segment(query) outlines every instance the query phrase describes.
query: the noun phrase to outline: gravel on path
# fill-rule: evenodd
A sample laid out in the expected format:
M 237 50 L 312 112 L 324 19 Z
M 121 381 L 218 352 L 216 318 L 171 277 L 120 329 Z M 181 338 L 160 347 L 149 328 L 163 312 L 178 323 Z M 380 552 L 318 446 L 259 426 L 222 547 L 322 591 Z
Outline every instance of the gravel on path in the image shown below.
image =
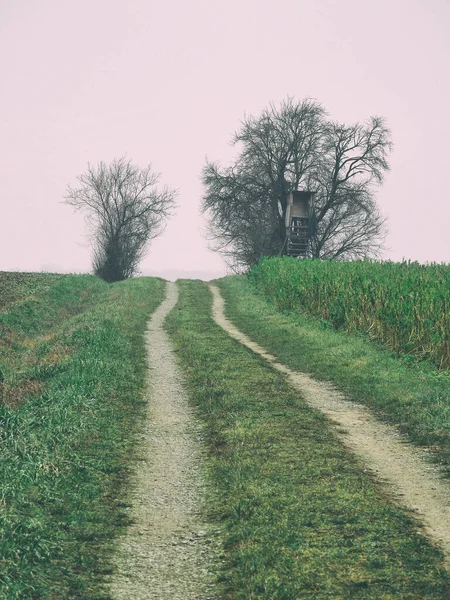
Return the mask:
M 394 427 L 379 421 L 365 406 L 346 400 L 343 395 L 330 384 L 317 381 L 306 374 L 294 371 L 279 362 L 277 358 L 237 329 L 224 315 L 224 301 L 216 285 L 210 284 L 210 288 L 213 295 L 213 316 L 216 322 L 234 338 L 264 358 L 276 369 L 286 374 L 292 386 L 299 390 L 303 399 L 311 406 L 326 415 L 335 426 L 336 431 L 345 445 L 361 458 L 367 469 L 376 475 L 379 481 L 384 483 L 388 491 L 395 501 L 414 512 L 424 526 L 424 531 L 432 541 L 442 548 L 444 552 L 446 565 L 450 570 L 450 484 L 442 478 L 438 467 L 427 460 L 426 453 L 422 450 L 409 444 Z
M 177 303 L 178 293 L 175 283 L 167 283 L 167 297 L 153 315 L 148 327 L 146 339 L 149 369 L 148 384 L 148 413 L 140 444 L 143 460 L 138 463 L 131 491 L 132 516 L 133 522 L 119 542 L 116 554 L 116 569 L 110 584 L 110 594 L 116 600 L 190 600 L 205 600 L 214 598 L 214 557 L 216 544 L 212 530 L 205 517 L 205 483 L 202 451 L 201 430 L 189 406 L 187 396 L 168 335 L 163 329 L 164 319 Z

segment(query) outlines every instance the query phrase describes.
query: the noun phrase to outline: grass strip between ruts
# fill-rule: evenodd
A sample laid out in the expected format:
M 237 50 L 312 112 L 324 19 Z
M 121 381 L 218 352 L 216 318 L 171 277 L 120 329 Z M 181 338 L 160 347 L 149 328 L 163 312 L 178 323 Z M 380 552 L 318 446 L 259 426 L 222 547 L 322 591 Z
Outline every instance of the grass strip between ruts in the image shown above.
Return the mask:
M 211 295 L 202 282 L 179 282 L 181 294 L 179 304 L 169 317 L 166 326 L 171 335 L 180 361 L 185 370 L 191 399 L 204 426 L 208 453 L 207 462 L 216 493 L 211 500 L 211 516 L 221 524 L 224 546 L 221 597 L 232 599 L 325 599 L 444 599 L 450 596 L 450 578 L 442 566 L 442 554 L 421 535 L 413 518 L 390 502 L 356 460 L 339 442 L 322 415 L 309 408 L 287 384 L 284 377 L 226 334 L 210 319 Z
M 326 323 L 301 311 L 281 312 L 261 294 L 253 288 L 245 276 L 232 276 L 217 281 L 226 302 L 225 310 L 228 318 L 245 333 L 277 357 L 280 361 L 293 369 L 310 373 L 315 378 L 334 382 L 348 398 L 367 405 L 382 418 L 394 424 L 415 443 L 432 451 L 429 456 L 442 465 L 444 473 L 450 477 L 450 371 L 437 371 L 428 363 L 411 362 L 407 357 L 399 358 L 386 348 L 371 341 L 367 337 L 356 334 L 348 334 L 328 328 Z
M 103 585 L 108 570 L 113 539 L 127 521 L 124 499 L 126 495 L 123 486 L 133 454 L 134 437 L 143 409 L 142 391 L 146 369 L 144 334 L 147 320 L 164 296 L 164 283 L 160 280 L 144 278 L 108 285 L 94 276 L 63 276 L 44 292 L 23 303 L 17 302 L 0 315 L 3 338 L 4 385 L 11 396 L 15 387 L 30 379 L 38 384 L 36 394 L 25 394 L 15 406 L 0 406 L 0 600 L 17 600 L 87 598 L 91 600 L 108 597 Z

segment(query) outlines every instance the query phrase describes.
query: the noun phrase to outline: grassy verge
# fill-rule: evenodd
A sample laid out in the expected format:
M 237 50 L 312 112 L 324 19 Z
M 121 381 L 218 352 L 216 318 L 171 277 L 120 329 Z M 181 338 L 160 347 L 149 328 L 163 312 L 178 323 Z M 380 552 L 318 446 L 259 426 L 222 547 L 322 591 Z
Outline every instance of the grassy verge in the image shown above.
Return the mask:
M 63 275 L 42 273 L 1 272 L 0 273 L 0 311 L 4 310 L 14 302 L 22 302 L 31 297 L 35 297 L 41 295 L 59 280 L 64 277 Z
M 210 318 L 210 293 L 202 282 L 182 282 L 179 304 L 169 317 L 167 325 L 186 373 L 192 400 L 204 425 L 209 454 L 208 465 L 218 494 L 212 500 L 212 514 L 222 524 L 224 544 L 224 565 L 221 577 L 223 588 L 222 597 L 232 599 L 276 599 L 280 600 L 309 599 L 445 599 L 450 595 L 450 580 L 443 568 L 441 553 L 419 534 L 413 519 L 388 501 L 354 458 L 344 449 L 319 413 L 310 409 L 286 383 L 282 375 L 274 371 L 259 358 L 225 334 Z
M 446 371 L 435 371 L 431 365 L 397 357 L 384 348 L 357 334 L 347 334 L 331 329 L 321 320 L 296 311 L 283 313 L 261 295 L 254 291 L 243 275 L 221 279 L 218 283 L 225 299 L 227 316 L 244 332 L 265 347 L 281 361 L 294 369 L 308 372 L 318 379 L 333 381 L 349 398 L 365 404 L 373 409 L 380 417 L 396 425 L 416 444 L 430 449 L 430 455 L 443 466 L 445 474 L 450 475 L 450 373 Z
M 110 286 L 91 276 L 64 276 L 40 293 L 35 293 L 22 302 L 16 300 L 0 315 L 1 355 L 4 401 L 0 409 L 0 553 L 0 599 L 27 599 L 107 598 L 102 587 L 103 576 L 108 573 L 110 542 L 127 520 L 122 485 L 127 476 L 134 434 L 143 405 L 141 393 L 145 371 L 145 352 L 143 338 L 146 320 L 163 297 L 163 281 L 146 278 L 128 281 Z

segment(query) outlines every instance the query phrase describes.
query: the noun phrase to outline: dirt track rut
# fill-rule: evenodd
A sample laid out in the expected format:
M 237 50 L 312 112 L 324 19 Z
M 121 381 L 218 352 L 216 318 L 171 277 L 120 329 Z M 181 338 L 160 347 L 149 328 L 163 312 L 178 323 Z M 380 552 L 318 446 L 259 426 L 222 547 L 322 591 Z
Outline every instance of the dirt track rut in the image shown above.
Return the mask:
M 444 551 L 447 568 L 450 568 L 450 485 L 440 477 L 439 469 L 426 460 L 425 452 L 406 443 L 405 439 L 392 427 L 377 420 L 366 407 L 346 400 L 341 393 L 334 389 L 331 385 L 316 381 L 304 373 L 296 372 L 282 364 L 276 358 L 237 329 L 224 315 L 224 302 L 217 287 L 210 285 L 213 296 L 213 314 L 215 321 L 235 339 L 265 359 L 276 369 L 286 374 L 292 386 L 299 390 L 305 401 L 311 406 L 319 410 L 337 425 L 337 431 L 345 445 L 361 458 L 367 468 L 377 475 L 380 480 L 387 484 L 388 490 L 398 503 L 413 511 L 423 524 L 425 533 Z
M 119 542 L 116 555 L 116 571 L 110 586 L 110 593 L 115 600 L 204 600 L 213 598 L 213 581 L 212 570 L 214 542 L 203 514 L 205 486 L 202 455 L 201 432 L 189 407 L 187 397 L 169 339 L 163 328 L 164 319 L 177 302 L 178 292 L 175 284 L 167 283 L 167 297 L 153 315 L 147 330 L 147 344 L 149 369 L 148 394 L 149 399 L 147 419 L 140 442 L 143 461 L 138 464 L 132 487 L 131 499 L 133 524 Z

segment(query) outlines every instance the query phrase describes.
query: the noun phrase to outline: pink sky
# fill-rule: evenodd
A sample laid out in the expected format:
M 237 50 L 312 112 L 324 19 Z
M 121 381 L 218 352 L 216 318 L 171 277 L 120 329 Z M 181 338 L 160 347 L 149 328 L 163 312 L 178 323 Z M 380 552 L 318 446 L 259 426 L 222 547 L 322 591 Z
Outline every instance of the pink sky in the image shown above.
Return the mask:
M 168 276 L 218 276 L 226 272 L 221 258 L 208 251 L 199 210 L 202 188 L 199 176 L 206 157 L 227 163 L 235 154 L 228 141 L 245 113 L 257 114 L 271 102 L 279 103 L 286 95 L 317 98 L 333 118 L 350 124 L 375 114 L 385 116 L 395 144 L 390 173 L 378 194 L 379 205 L 390 223 L 385 258 L 450 262 L 450 200 L 448 190 L 450 163 L 450 5 L 449 0 L 287 0 L 279 2 L 264 0 L 201 0 L 158 2 L 147 0 L 0 0 L 0 36 L 1 108 L 0 145 L 2 172 L 0 227 L 0 270 L 28 270 L 89 271 L 90 261 L 83 219 L 62 202 L 66 187 L 88 164 L 125 155 L 141 166 L 151 163 L 166 184 L 179 189 L 178 210 L 161 238 L 154 241 L 141 267 L 144 273 Z

